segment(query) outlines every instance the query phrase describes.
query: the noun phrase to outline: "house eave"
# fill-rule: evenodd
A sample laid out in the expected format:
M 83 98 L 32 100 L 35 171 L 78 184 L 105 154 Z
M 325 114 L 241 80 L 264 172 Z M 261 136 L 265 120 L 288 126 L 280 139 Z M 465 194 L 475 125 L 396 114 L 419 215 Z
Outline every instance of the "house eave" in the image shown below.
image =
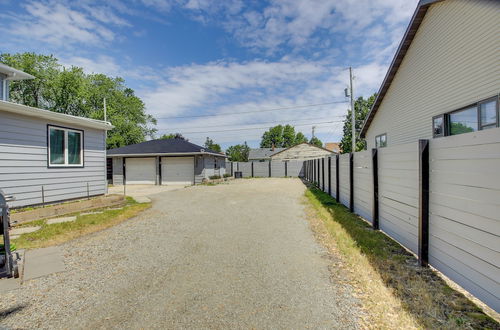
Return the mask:
M 418 4 L 416 9 L 402 39 L 394 56 L 380 88 L 379 88 L 376 99 L 369 112 L 367 117 L 364 122 L 360 133 L 360 138 L 365 138 L 368 129 L 394 78 L 418 30 L 425 16 L 429 7 L 434 3 L 443 1 L 445 0 L 421 0 Z
M 6 101 L 0 100 L 0 111 L 1 111 L 37 118 L 44 119 L 50 121 L 57 121 L 57 122 L 71 125 L 75 125 L 90 128 L 106 130 L 110 130 L 114 128 L 112 124 L 108 122 L 75 116 L 55 112 L 23 105 Z

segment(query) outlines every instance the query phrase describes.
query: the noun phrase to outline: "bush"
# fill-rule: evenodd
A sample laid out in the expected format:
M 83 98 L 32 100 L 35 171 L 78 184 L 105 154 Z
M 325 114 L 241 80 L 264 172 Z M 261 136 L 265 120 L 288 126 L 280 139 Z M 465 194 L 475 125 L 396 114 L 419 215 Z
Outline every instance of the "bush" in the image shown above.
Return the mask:
M 226 173 L 222 176 L 225 178 L 231 177 L 232 175 L 228 173 Z
M 213 180 L 217 179 L 220 179 L 222 177 L 219 175 L 213 175 L 209 177 L 209 179 Z

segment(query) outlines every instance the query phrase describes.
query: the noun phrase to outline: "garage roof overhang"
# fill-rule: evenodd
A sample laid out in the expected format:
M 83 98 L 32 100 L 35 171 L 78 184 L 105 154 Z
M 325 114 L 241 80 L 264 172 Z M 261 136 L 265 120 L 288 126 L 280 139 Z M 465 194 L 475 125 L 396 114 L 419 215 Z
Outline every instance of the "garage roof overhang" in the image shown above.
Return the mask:
M 111 158 L 114 157 L 154 157 L 159 156 L 163 157 L 172 156 L 190 156 L 203 155 L 207 155 L 225 158 L 229 158 L 226 155 L 208 152 L 181 152 L 177 153 L 151 153 L 121 154 L 109 154 L 106 156 Z

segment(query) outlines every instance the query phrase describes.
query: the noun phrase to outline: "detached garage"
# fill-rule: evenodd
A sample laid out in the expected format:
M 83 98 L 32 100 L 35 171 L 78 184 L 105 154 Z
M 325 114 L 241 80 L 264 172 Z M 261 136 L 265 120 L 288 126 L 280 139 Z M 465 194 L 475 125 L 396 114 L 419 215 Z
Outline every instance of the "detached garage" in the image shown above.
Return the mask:
M 226 156 L 181 139 L 167 139 L 165 140 L 154 140 L 114 149 L 108 150 L 107 157 L 112 160 L 112 181 L 114 185 L 131 184 L 174 185 L 191 185 L 199 183 L 213 175 L 225 175 L 225 162 Z

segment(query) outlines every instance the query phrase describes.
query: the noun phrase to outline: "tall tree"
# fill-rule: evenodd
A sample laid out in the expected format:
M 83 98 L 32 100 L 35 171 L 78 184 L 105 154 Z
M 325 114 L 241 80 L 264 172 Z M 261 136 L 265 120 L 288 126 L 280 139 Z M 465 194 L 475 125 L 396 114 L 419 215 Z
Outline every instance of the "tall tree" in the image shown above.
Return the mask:
M 247 162 L 250 149 L 246 142 L 243 143 L 245 144 L 240 144 L 232 146 L 231 146 L 226 150 L 226 154 L 229 158 L 230 161 L 232 161 Z
M 295 137 L 294 144 L 295 145 L 306 142 L 308 142 L 307 138 L 306 137 L 302 132 L 298 132 Z
M 323 145 L 323 144 L 321 140 L 315 136 L 314 137 L 313 136 L 309 142 L 310 144 L 320 147 L 324 146 Z
M 160 139 L 179 139 L 189 141 L 180 133 L 168 133 L 170 134 L 165 134 L 160 137 Z
M 282 136 L 283 134 L 283 140 L 282 147 L 287 148 L 292 146 L 295 144 L 295 140 L 296 136 L 294 127 L 288 124 L 283 127 L 283 131 Z
M 375 100 L 377 95 L 373 93 L 373 95 L 366 99 L 360 97 L 356 100 L 354 105 L 356 116 L 356 121 L 355 125 L 356 133 L 356 151 L 360 151 L 366 149 L 366 140 L 359 138 L 359 133 L 364 122 Z M 352 126 L 351 121 L 351 110 L 349 110 L 344 123 L 343 131 L 343 135 L 342 139 L 340 143 L 340 147 L 343 153 L 347 153 L 351 152 L 352 148 L 352 135 L 351 130 Z
M 145 106 L 141 99 L 135 95 L 133 90 L 127 87 L 122 78 L 112 78 L 102 74 L 85 74 L 82 68 L 77 67 L 63 68 L 54 56 L 39 55 L 34 53 L 22 53 L 14 54 L 2 53 L 0 57 L 0 62 L 8 65 L 33 75 L 36 79 L 16 81 L 11 82 L 10 99 L 14 102 L 62 113 L 96 119 L 104 120 L 103 102 L 106 97 L 108 120 L 116 127 L 108 132 L 107 147 L 113 148 L 144 141 L 147 136 L 153 136 L 156 131 L 154 127 L 156 120 L 145 112 Z
M 221 152 L 222 150 L 220 145 L 213 142 L 213 140 L 208 137 L 207 137 L 204 145 L 205 147 L 206 148 L 217 152 Z

